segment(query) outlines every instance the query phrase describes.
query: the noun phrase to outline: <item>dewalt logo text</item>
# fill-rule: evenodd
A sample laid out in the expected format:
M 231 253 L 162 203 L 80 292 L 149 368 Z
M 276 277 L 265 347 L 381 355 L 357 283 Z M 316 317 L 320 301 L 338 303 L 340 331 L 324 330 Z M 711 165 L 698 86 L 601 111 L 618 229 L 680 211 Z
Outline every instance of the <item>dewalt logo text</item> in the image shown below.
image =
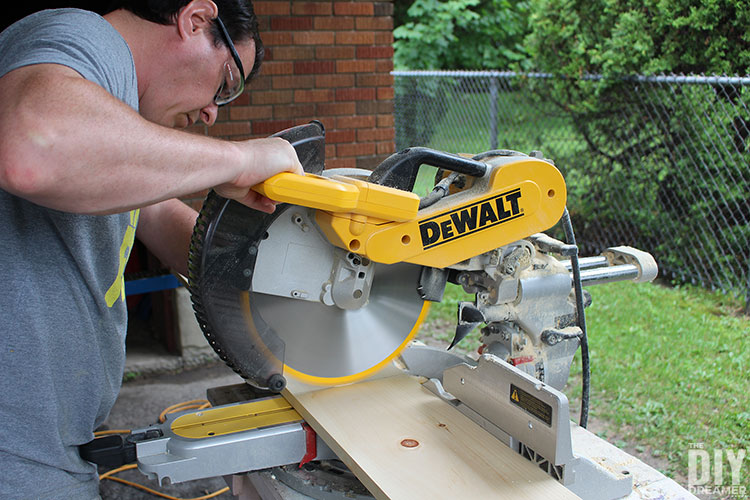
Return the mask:
M 486 229 L 523 216 L 522 210 L 520 206 L 521 192 L 519 188 L 476 202 L 422 221 L 419 225 L 423 249 L 428 249 Z

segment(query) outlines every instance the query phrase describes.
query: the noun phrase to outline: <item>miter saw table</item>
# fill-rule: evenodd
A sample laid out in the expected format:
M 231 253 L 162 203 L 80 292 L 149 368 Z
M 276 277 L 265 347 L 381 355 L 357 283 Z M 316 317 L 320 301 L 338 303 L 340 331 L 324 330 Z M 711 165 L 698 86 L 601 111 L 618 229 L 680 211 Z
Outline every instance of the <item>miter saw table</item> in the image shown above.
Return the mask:
M 273 214 L 261 213 L 210 192 L 196 223 L 189 260 L 189 287 L 198 323 L 217 354 L 254 388 L 250 401 L 171 416 L 163 424 L 136 431 L 128 439 L 136 450 L 139 469 L 150 477 L 177 482 L 223 475 L 249 492 L 247 498 L 281 498 L 303 494 L 314 498 L 419 497 L 436 485 L 442 470 L 419 473 L 424 489 L 409 494 L 398 485 L 415 484 L 414 471 L 438 457 L 416 439 L 404 437 L 398 446 L 415 449 L 410 466 L 395 460 L 384 476 L 403 479 L 389 490 L 363 467 L 349 455 L 357 440 L 344 446 L 334 432 L 354 424 L 349 437 L 382 430 L 358 429 L 356 419 L 368 420 L 397 406 L 402 410 L 388 417 L 397 422 L 418 406 L 457 420 L 448 428 L 474 432 L 444 443 L 438 458 L 476 479 L 452 492 L 447 486 L 428 496 L 522 498 L 579 496 L 586 499 L 645 498 L 692 498 L 687 492 L 661 474 L 571 422 L 567 399 L 563 392 L 576 351 L 581 349 L 583 367 L 582 426 L 586 424 L 588 409 L 588 349 L 584 308 L 592 301 L 582 286 L 625 279 L 646 283 L 657 276 L 657 266 L 650 254 L 625 246 L 611 248 L 594 257 L 580 259 L 566 208 L 565 180 L 552 162 L 537 152 L 528 155 L 509 150 L 495 150 L 467 157 L 424 148 L 411 148 L 392 155 L 371 172 L 357 169 L 324 169 L 325 134 L 321 124 L 314 122 L 279 133 L 294 146 L 307 175 L 279 174 L 253 189 L 281 204 Z M 459 285 L 471 300 L 458 303 L 456 332 L 450 349 L 479 327 L 479 358 L 475 360 L 413 342 L 432 302 L 441 301 L 448 282 Z M 368 400 L 339 407 L 344 419 L 327 425 L 309 409 L 333 393 L 354 394 L 395 382 L 395 400 L 355 417 Z M 412 191 L 422 165 L 438 167 L 433 192 L 421 198 Z M 542 233 L 561 221 L 566 242 Z M 474 463 L 461 453 L 481 449 L 492 455 Z M 528 493 L 540 485 L 558 493 Z M 319 390 L 304 397 L 301 383 Z M 341 464 L 351 467 L 366 489 Z M 385 454 L 379 461 L 389 463 L 394 455 Z M 475 491 L 476 482 L 491 489 Z

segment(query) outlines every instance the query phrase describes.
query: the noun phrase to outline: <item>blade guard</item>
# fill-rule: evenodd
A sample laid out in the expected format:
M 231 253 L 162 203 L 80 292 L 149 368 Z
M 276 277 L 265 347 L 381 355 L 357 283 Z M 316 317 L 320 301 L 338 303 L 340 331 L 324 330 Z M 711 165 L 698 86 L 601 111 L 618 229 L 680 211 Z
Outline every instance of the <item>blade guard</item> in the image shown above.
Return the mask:
M 284 344 L 255 312 L 247 296 L 251 287 L 258 242 L 262 240 L 266 229 L 274 220 L 274 214 L 264 214 L 232 200 L 228 200 L 211 191 L 204 202 L 193 232 L 189 257 L 189 288 L 196 318 L 208 342 L 224 362 L 254 386 L 276 392 L 282 391 L 286 384 L 283 374 Z M 318 122 L 312 122 L 274 134 L 290 142 L 294 147 L 306 173 L 319 175 L 324 169 L 324 127 Z

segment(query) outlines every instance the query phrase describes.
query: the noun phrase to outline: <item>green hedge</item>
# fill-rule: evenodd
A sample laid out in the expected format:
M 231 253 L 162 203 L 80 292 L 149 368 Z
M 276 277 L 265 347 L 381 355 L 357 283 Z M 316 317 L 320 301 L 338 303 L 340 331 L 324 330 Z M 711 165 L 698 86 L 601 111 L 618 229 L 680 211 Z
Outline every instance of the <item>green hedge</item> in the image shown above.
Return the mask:
M 556 77 L 545 81 L 547 96 L 569 115 L 587 146 L 585 154 L 557 161 L 577 171 L 568 175 L 580 183 L 571 187 L 570 210 L 585 240 L 602 241 L 601 234 L 618 231 L 658 255 L 660 266 L 674 278 L 744 292 L 750 260 L 750 121 L 747 85 L 670 83 L 666 79 L 638 80 L 630 76 L 663 73 L 747 74 L 750 67 L 750 11 L 745 0 L 653 1 L 607 1 L 533 0 L 529 34 L 525 44 L 537 68 Z

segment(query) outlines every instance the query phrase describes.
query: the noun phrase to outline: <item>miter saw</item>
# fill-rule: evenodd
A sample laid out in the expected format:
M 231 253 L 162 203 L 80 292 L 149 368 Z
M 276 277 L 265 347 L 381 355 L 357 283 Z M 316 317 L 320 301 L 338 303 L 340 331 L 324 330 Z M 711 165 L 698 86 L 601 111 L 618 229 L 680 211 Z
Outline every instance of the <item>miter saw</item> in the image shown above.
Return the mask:
M 372 171 L 356 169 L 324 169 L 324 129 L 314 122 L 278 133 L 294 146 L 307 175 L 278 174 L 254 189 L 281 203 L 270 216 L 210 192 L 196 223 L 189 263 L 189 286 L 198 322 L 216 353 L 249 383 L 257 397 L 253 400 L 170 417 L 166 423 L 132 433 L 141 472 L 171 482 L 260 470 L 303 462 L 331 463 L 337 457 L 278 393 L 291 377 L 316 386 L 354 383 L 395 363 L 408 373 L 424 377 L 426 387 L 583 498 L 622 498 L 631 494 L 634 470 L 622 471 L 615 458 L 615 448 L 570 422 L 565 386 L 576 349 L 587 344 L 583 312 L 590 299 L 580 286 L 618 280 L 651 281 L 658 273 L 651 255 L 629 247 L 610 248 L 599 256 L 579 260 L 567 217 L 565 180 L 555 166 L 538 153 L 528 155 L 501 149 L 469 157 L 414 147 L 392 155 Z M 478 360 L 412 342 L 431 302 L 440 301 L 448 282 L 458 284 L 475 299 L 459 303 L 453 347 L 475 328 L 481 328 Z M 422 199 L 412 191 L 422 165 L 438 167 L 434 190 Z M 542 234 L 563 218 L 568 236 L 566 243 Z M 341 498 L 357 497 L 350 486 L 344 486 Z M 668 480 L 654 471 L 653 484 Z M 317 498 L 335 498 L 329 485 L 324 495 Z M 273 477 L 293 474 L 276 468 Z

